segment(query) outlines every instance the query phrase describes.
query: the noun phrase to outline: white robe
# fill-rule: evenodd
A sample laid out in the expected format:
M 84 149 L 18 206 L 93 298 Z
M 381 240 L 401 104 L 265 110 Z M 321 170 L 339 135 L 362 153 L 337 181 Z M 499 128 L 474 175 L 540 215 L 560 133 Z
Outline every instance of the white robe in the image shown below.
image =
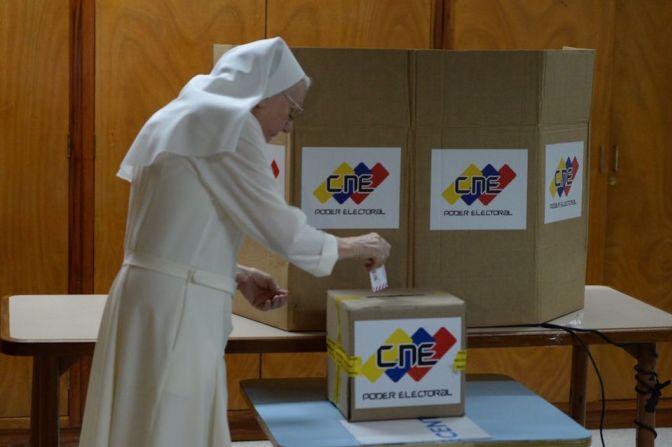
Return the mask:
M 288 206 L 279 194 L 262 148 L 265 142 L 258 122 L 250 113 L 236 151 L 201 157 L 168 156 L 140 170 L 132 184 L 125 244 L 125 261 L 111 288 L 101 324 L 92 367 L 80 443 L 82 447 L 229 446 L 230 440 L 227 419 L 227 391 L 223 356 L 228 336 L 232 330 L 231 301 L 235 288 L 236 258 L 243 236 L 250 236 L 299 267 L 317 276 L 329 275 L 337 258 L 337 238 L 307 225 L 305 216 L 300 210 Z

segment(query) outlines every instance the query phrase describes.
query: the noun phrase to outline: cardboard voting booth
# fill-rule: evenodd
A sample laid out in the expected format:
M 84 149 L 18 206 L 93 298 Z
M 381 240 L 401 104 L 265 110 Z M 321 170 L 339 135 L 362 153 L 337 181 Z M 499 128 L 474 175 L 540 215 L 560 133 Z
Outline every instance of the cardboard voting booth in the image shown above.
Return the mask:
M 313 82 L 304 104 L 306 112 L 295 121 L 291 135 L 276 142 L 276 162 L 269 158 L 269 170 L 284 165 L 282 185 L 289 204 L 303 209 L 312 225 L 342 237 L 376 231 L 392 244 L 392 252 L 386 267 L 391 287 L 435 288 L 452 292 L 467 302 L 467 326 L 539 323 L 583 307 L 587 238 L 589 130 L 594 51 L 590 50 L 493 51 L 321 49 L 299 48 L 292 50 Z M 270 272 L 290 293 L 288 306 L 267 313 L 255 310 L 240 296 L 234 301 L 234 312 L 287 330 L 324 330 L 326 289 L 368 288 L 369 277 L 359 262 L 339 262 L 330 278 L 315 278 L 250 242 L 242 250 L 240 261 Z

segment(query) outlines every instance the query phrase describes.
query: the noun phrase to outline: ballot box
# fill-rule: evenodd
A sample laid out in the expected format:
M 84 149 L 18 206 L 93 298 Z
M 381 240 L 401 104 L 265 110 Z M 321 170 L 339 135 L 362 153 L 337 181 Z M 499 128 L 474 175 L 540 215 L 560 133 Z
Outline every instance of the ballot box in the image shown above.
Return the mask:
M 327 301 L 327 342 L 328 348 L 327 397 L 349 421 L 358 421 L 437 416 L 460 416 L 464 414 L 464 372 L 466 364 L 464 312 L 464 301 L 450 294 L 437 291 L 413 289 L 392 289 L 375 293 L 365 290 L 329 290 Z

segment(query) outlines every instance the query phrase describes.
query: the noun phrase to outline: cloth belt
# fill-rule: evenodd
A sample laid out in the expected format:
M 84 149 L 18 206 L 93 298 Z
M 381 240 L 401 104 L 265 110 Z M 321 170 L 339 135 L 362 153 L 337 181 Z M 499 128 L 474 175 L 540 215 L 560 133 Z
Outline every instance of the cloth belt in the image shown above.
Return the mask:
M 174 277 L 181 278 L 189 282 L 233 294 L 237 288 L 233 279 L 227 276 L 220 274 L 196 269 L 191 266 L 174 262 L 170 260 L 143 253 L 133 252 L 127 254 L 122 265 L 130 265 L 166 274 Z

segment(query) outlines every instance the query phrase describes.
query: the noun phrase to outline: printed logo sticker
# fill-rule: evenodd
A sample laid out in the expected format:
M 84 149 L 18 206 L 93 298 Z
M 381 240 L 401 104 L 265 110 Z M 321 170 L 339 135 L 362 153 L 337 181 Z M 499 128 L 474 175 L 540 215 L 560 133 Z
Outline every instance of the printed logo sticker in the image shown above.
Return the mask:
M 400 381 L 406 374 L 418 383 L 456 342 L 455 338 L 445 327 L 441 327 L 433 336 L 421 327 L 411 337 L 403 329 L 396 329 L 362 366 L 362 374 L 374 383 L 384 374 L 395 383 Z
M 430 230 L 481 230 L 504 229 L 525 229 L 527 212 L 527 150 L 521 149 L 433 149 L 432 153 L 431 168 Z
M 376 163 L 371 170 L 363 163 L 359 163 L 354 169 L 344 162 L 323 182 L 317 187 L 313 193 L 320 203 L 324 204 L 328 201 L 333 198 L 338 204 L 342 205 L 349 199 L 356 204 L 359 205 L 388 177 L 389 173 L 381 163 Z
M 376 408 L 394 406 L 441 405 L 453 403 L 459 403 L 461 390 L 461 372 L 453 368 L 460 348 L 461 318 L 432 318 L 427 319 L 375 320 L 361 320 L 355 322 L 355 355 L 363 360 L 361 374 L 355 378 L 355 408 Z
M 318 228 L 330 229 L 339 228 L 399 228 L 400 176 L 401 148 L 304 147 L 302 154 L 302 173 L 301 200 L 302 208 L 308 217 L 308 223 Z
M 491 164 L 486 165 L 482 170 L 471 164 L 465 170 L 455 181 L 448 186 L 442 195 L 451 205 L 455 205 L 456 201 L 461 200 L 468 205 L 472 205 L 477 199 L 486 207 L 500 193 L 501 193 L 516 176 L 516 173 L 506 164 L 502 166 L 499 170 L 495 169 Z
M 580 217 L 582 210 L 582 203 L 584 160 L 584 145 L 583 141 L 565 143 L 551 144 L 546 145 L 545 194 L 545 208 L 544 223 L 548 223 Z

